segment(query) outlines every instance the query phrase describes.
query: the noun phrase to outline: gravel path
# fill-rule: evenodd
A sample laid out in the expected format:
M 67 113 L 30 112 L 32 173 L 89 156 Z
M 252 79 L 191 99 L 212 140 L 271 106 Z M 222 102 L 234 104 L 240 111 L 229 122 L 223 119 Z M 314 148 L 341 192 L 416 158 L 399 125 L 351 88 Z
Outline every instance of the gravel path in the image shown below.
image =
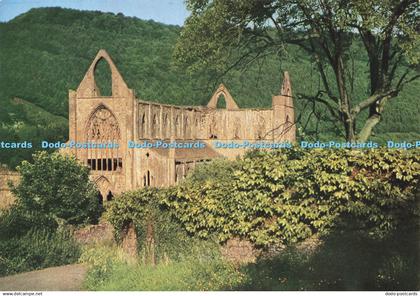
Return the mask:
M 35 271 L 22 273 L 6 277 L 0 278 L 0 291 L 76 291 L 81 289 L 83 281 L 86 275 L 87 270 L 86 266 L 79 264 L 74 264 L 56 267 L 53 267 Z

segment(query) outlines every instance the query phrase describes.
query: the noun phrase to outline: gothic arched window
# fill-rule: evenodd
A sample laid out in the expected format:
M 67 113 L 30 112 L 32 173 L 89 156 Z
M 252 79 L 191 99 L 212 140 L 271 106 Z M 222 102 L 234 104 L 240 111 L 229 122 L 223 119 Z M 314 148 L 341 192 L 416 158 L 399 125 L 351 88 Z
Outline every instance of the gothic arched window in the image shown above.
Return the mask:
M 117 120 L 113 113 L 103 105 L 100 105 L 93 113 L 90 118 L 87 125 L 87 142 L 95 145 L 98 147 L 88 147 L 87 152 L 87 157 L 86 161 L 88 166 L 93 170 L 106 171 L 115 171 L 122 168 L 122 156 L 115 144 L 120 145 L 121 136 Z

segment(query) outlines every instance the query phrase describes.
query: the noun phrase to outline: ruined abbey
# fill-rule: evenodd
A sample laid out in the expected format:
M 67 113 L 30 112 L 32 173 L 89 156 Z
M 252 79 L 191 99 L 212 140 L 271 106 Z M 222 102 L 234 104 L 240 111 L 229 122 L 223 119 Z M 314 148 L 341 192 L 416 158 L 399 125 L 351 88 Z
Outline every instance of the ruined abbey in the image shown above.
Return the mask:
M 62 153 L 73 155 L 91 169 L 91 177 L 100 191 L 99 201 L 103 202 L 124 191 L 150 186 L 160 187 L 174 184 L 186 176 L 189 171 L 200 164 L 218 157 L 233 158 L 244 153 L 248 148 L 218 149 L 213 142 L 241 143 L 248 141 L 253 143 L 261 141 L 270 142 L 295 142 L 294 112 L 289 74 L 284 72 L 284 80 L 279 94 L 272 97 L 272 107 L 268 109 L 245 109 L 239 107 L 223 84 L 218 87 L 206 106 L 176 106 L 145 101 L 135 95 L 134 91 L 128 87 L 111 58 L 105 50 L 100 50 L 87 71 L 77 90 L 69 90 L 69 143 L 103 143 L 102 147 L 75 147 L 62 149 Z M 95 69 L 101 58 L 107 62 L 111 71 L 112 89 L 112 96 L 102 96 L 95 82 Z M 10 173 L 0 173 L 0 186 L 1 200 L 10 200 L 11 194 L 5 180 L 9 178 Z M 159 147 L 133 148 L 128 143 L 155 143 L 159 141 L 165 143 L 177 143 L 182 146 L 168 148 Z M 224 97 L 226 108 L 218 108 L 218 100 Z M 199 147 L 189 147 L 181 145 L 188 143 L 200 143 Z M 118 144 L 113 146 L 108 143 Z
M 225 86 L 221 84 L 206 106 L 175 106 L 145 101 L 137 98 L 134 91 L 128 87 L 111 58 L 105 50 L 100 50 L 95 58 L 77 89 L 69 91 L 69 142 L 118 143 L 118 147 L 96 148 L 74 148 L 66 150 L 91 168 L 91 176 L 97 185 L 104 200 L 111 199 L 114 194 L 124 191 L 149 186 L 168 186 L 185 177 L 189 170 L 201 163 L 217 157 L 234 157 L 244 153 L 246 149 L 215 149 L 211 143 L 215 141 L 286 141 L 293 142 L 295 138 L 294 112 L 289 77 L 285 74 L 282 88 L 279 95 L 273 96 L 271 109 L 242 109 L 237 105 Z M 95 83 L 95 67 L 101 59 L 105 60 L 110 66 L 112 85 L 112 95 L 106 97 L 101 95 Z M 179 143 L 197 141 L 204 143 L 204 148 L 170 148 L 164 149 L 155 147 L 139 149 L 129 147 L 128 142 L 158 141 L 175 142 Z M 217 102 L 222 95 L 225 100 L 227 108 L 221 109 L 217 108 Z

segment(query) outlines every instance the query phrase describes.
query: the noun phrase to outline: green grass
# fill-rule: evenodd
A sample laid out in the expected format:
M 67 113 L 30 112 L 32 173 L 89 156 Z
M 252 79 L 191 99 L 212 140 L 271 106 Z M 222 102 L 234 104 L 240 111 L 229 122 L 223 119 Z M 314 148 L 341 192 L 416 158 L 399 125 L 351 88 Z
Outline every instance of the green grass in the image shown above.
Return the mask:
M 215 250 L 203 249 L 198 253 L 191 250 L 191 254 L 179 260 L 169 260 L 153 266 L 142 264 L 143 260 L 140 257 L 137 262 L 133 262 L 128 259 L 119 248 L 114 246 L 102 247 L 97 246 L 93 249 L 88 249 L 82 254 L 81 261 L 88 263 L 90 267 L 87 278 L 85 282 L 85 286 L 88 290 L 103 291 L 160 291 L 197 290 L 231 290 L 242 282 L 243 276 L 234 266 L 222 260 L 219 254 Z M 211 252 L 212 256 L 208 256 Z
M 184 291 L 210 290 L 305 291 L 401 290 L 418 290 L 420 287 L 418 227 L 412 227 L 413 222 L 397 229 L 387 237 L 373 237 L 365 232 L 356 231 L 344 232 L 337 231 L 323 238 L 317 248 L 310 250 L 295 246 L 290 246 L 274 257 L 262 257 L 257 262 L 235 267 L 219 256 L 217 245 L 210 248 L 191 248 L 188 255 L 152 266 L 144 265 L 141 256 L 137 262 L 132 261 L 116 246 L 98 246 L 85 250 L 81 258 L 82 262 L 88 263 L 90 267 L 84 288 L 91 290 L 110 291 Z

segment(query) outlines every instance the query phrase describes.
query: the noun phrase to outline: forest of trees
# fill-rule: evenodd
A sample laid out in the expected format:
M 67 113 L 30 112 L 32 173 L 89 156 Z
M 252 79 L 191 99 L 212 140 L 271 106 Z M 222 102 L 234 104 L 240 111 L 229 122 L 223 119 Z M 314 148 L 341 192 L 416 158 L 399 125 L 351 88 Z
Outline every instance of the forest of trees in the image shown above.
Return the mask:
M 345 138 L 329 116 L 327 110 L 321 106 L 315 108 L 300 96 L 316 94 L 321 82 L 314 61 L 302 50 L 291 45 L 280 55 L 268 55 L 242 69 L 234 69 L 223 75 L 213 69 L 198 74 L 189 74 L 173 63 L 173 50 L 182 28 L 110 13 L 80 11 L 60 8 L 42 8 L 31 10 L 6 23 L 0 23 L 0 138 L 5 141 L 65 140 L 67 136 L 68 89 L 75 89 L 99 49 L 104 48 L 109 52 L 130 88 L 135 89 L 138 98 L 158 102 L 182 105 L 205 105 L 220 81 L 225 83 L 240 107 L 271 107 L 271 96 L 279 92 L 283 71 L 290 71 L 299 127 L 304 131 L 297 135 L 301 138 L 318 139 Z M 381 123 L 375 127 L 373 139 L 381 141 L 389 139 L 411 140 L 418 138 L 420 131 L 420 106 L 416 102 L 420 88 L 420 81 L 415 81 L 404 89 L 396 100 L 389 102 Z M 354 68 L 356 79 L 354 86 L 355 96 L 364 97 L 369 91 L 366 69 L 367 58 L 355 47 L 354 52 Z M 0 150 L 0 161 L 13 167 L 23 159 L 29 159 L 33 150 L 6 151 Z M 99 77 L 104 79 L 103 68 L 99 67 Z

